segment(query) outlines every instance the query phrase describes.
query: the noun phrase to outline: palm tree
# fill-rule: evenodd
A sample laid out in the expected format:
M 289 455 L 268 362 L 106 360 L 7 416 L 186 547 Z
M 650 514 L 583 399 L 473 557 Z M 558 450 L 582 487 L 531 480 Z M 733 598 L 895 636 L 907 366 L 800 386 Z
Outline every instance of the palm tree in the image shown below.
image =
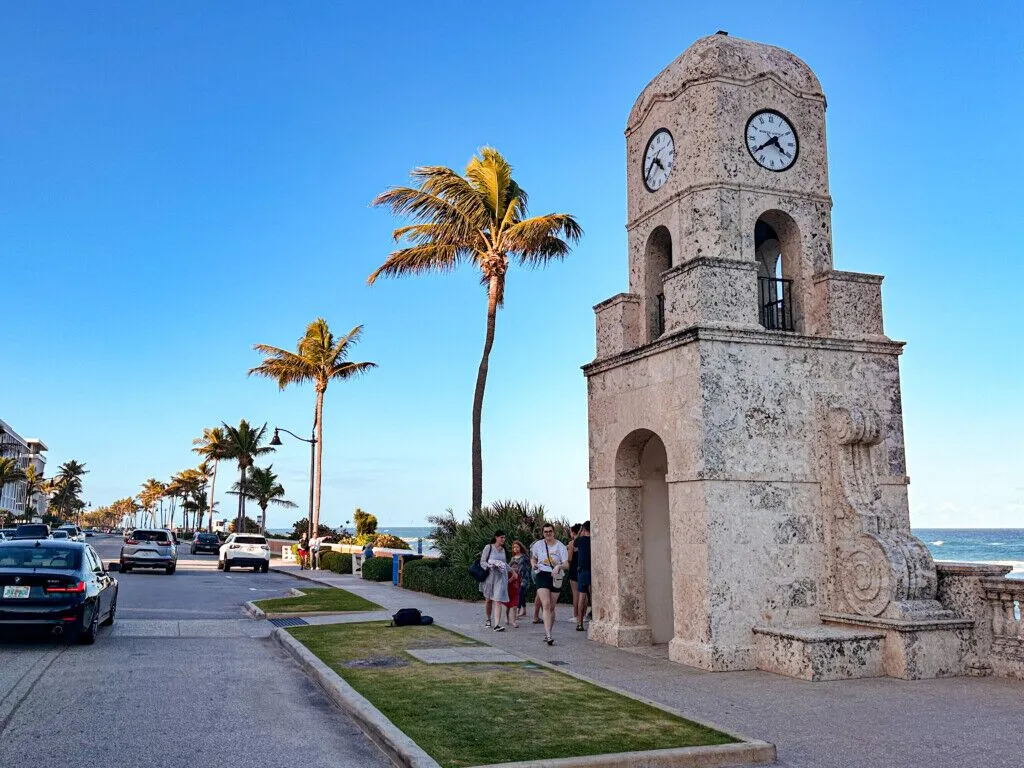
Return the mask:
M 246 477 L 246 469 L 253 465 L 254 458 L 273 451 L 274 447 L 261 445 L 267 429 L 266 424 L 256 429 L 252 428 L 246 420 L 242 419 L 237 428 L 223 423 L 225 442 L 225 449 L 224 458 L 228 458 L 237 462 L 240 470 L 238 511 L 236 519 L 236 530 L 244 530 L 244 520 Z
M 0 458 L 0 496 L 5 485 L 23 481 L 26 480 L 26 473 L 18 464 L 18 459 L 13 457 Z M 26 501 L 26 513 L 27 511 L 27 499 Z
M 322 475 L 323 429 L 323 408 L 324 396 L 329 382 L 334 379 L 348 379 L 377 366 L 372 362 L 349 362 L 347 358 L 351 347 L 357 343 L 362 333 L 362 326 L 356 326 L 344 337 L 336 340 L 324 319 L 318 318 L 309 324 L 303 337 L 298 342 L 296 353 L 264 344 L 256 344 L 253 348 L 266 356 L 263 363 L 247 372 L 275 380 L 283 391 L 291 383 L 313 382 L 316 394 L 314 421 L 316 457 L 312 530 L 318 531 Z
M 260 531 L 266 533 L 266 513 L 269 503 L 288 508 L 296 508 L 296 504 L 284 498 L 285 490 L 278 481 L 278 477 L 272 470 L 272 464 L 266 468 L 253 467 L 246 481 L 244 493 L 257 502 L 261 510 Z M 241 489 L 237 481 L 231 493 L 237 496 Z
M 36 495 L 44 492 L 46 487 L 46 480 L 38 470 L 34 464 L 30 464 L 25 470 L 26 480 L 26 501 L 25 510 L 26 516 L 35 512 L 36 508 L 34 501 Z
M 155 507 L 162 498 L 167 487 L 155 478 L 149 478 L 143 483 L 138 497 L 140 505 L 149 515 L 153 527 L 157 526 Z
M 89 472 L 85 468 L 85 464 L 74 460 L 69 460 L 58 467 L 58 473 L 53 479 L 51 485 L 54 489 L 53 503 L 57 512 L 57 516 L 63 518 L 63 513 L 77 509 L 84 505 L 78 497 L 83 487 L 82 476 Z
M 465 261 L 480 269 L 482 284 L 487 285 L 487 318 L 483 352 L 476 379 L 472 415 L 472 509 L 482 508 L 482 461 L 481 430 L 482 408 L 490 354 L 493 343 L 497 309 L 503 305 L 506 274 L 511 256 L 522 266 L 537 267 L 566 256 L 583 233 L 573 215 L 556 213 L 527 218 L 527 193 L 513 180 L 511 166 L 497 150 L 486 146 L 468 163 L 464 177 L 448 167 L 436 166 L 417 167 L 411 174 L 418 187 L 394 187 L 379 195 L 372 205 L 389 207 L 396 215 L 409 217 L 413 223 L 393 230 L 394 240 L 405 245 L 392 252 L 378 269 L 367 278 L 372 285 L 378 277 L 451 271 Z
M 192 441 L 195 446 L 192 450 L 202 456 L 207 461 L 212 461 L 212 471 L 210 475 L 210 491 L 209 496 L 211 513 L 209 517 L 208 531 L 212 533 L 215 486 L 217 470 L 220 458 L 224 458 L 225 443 L 224 430 L 220 427 L 204 428 L 203 436 Z

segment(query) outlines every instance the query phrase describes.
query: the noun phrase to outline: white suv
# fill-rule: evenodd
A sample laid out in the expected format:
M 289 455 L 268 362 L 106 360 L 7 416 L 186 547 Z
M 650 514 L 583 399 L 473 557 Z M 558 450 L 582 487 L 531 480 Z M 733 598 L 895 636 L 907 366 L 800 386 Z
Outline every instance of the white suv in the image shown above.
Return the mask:
M 85 537 L 82 531 L 78 526 L 71 524 L 66 524 L 59 527 L 57 530 L 61 530 L 66 531 L 67 537 L 71 540 L 84 542 Z
M 219 550 L 218 568 L 228 572 L 232 566 L 245 567 L 252 567 L 255 572 L 268 572 L 271 557 L 269 545 L 265 537 L 257 534 L 247 534 L 231 533 Z

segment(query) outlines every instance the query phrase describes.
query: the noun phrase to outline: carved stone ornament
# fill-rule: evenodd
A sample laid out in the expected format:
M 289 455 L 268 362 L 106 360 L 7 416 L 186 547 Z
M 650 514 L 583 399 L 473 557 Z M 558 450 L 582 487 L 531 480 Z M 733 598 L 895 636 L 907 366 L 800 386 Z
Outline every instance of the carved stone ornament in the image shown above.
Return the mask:
M 883 438 L 881 423 L 876 413 L 867 407 L 832 408 L 829 415 L 831 486 L 833 490 L 827 524 L 832 525 L 833 570 L 835 591 L 839 610 L 864 616 L 908 619 L 945 614 L 936 600 L 937 576 L 934 562 L 925 545 L 908 531 L 901 529 L 887 513 L 883 504 L 875 453 Z

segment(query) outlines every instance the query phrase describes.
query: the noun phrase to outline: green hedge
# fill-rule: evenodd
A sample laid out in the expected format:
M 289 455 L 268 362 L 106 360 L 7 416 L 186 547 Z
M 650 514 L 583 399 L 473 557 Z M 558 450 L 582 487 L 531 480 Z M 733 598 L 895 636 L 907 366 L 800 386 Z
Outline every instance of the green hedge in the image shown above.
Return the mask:
M 423 559 L 406 562 L 403 569 L 403 586 L 408 589 L 443 597 L 464 600 L 479 600 L 483 597 L 478 588 L 478 584 L 467 572 L 442 565 L 438 559 Z
M 448 598 L 473 601 L 483 599 L 478 584 L 467 571 L 450 566 L 437 559 L 425 559 L 406 562 L 403 569 L 403 588 Z M 564 580 L 558 603 L 571 604 L 571 590 L 568 580 Z M 527 592 L 527 603 L 532 602 L 537 590 L 531 585 Z
M 352 574 L 352 555 L 348 553 L 326 551 L 320 554 L 320 565 L 321 569 L 329 570 L 336 573 L 343 574 Z
M 362 568 L 362 578 L 366 580 L 382 582 L 391 580 L 392 576 L 392 565 L 393 561 L 391 557 L 374 557 L 364 560 Z

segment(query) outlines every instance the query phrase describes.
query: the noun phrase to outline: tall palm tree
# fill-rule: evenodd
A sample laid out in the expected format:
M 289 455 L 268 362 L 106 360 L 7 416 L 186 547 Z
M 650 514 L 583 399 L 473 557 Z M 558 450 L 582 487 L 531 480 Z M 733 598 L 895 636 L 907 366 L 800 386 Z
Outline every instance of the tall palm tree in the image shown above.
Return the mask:
M 0 458 L 0 496 L 5 485 L 23 481 L 26 480 L 26 473 L 18 464 L 18 459 L 13 457 Z M 27 511 L 27 499 L 26 501 L 26 513 Z
M 436 166 L 417 167 L 411 174 L 418 187 L 394 187 L 377 196 L 372 205 L 389 207 L 394 214 L 410 218 L 414 222 L 393 231 L 396 242 L 405 244 L 390 254 L 382 265 L 367 278 L 372 285 L 378 277 L 451 271 L 465 261 L 480 269 L 482 284 L 487 287 L 487 316 L 483 354 L 478 368 L 472 411 L 472 509 L 482 508 L 482 459 L 481 430 L 482 408 L 490 353 L 493 344 L 497 309 L 503 305 L 506 274 L 512 257 L 522 266 L 537 267 L 565 257 L 583 233 L 574 216 L 560 212 L 527 218 L 527 193 L 513 180 L 511 166 L 497 150 L 486 146 L 468 163 L 464 177 L 448 167 Z
M 266 468 L 253 467 L 246 481 L 244 492 L 248 497 L 254 499 L 261 508 L 260 531 L 266 533 L 266 514 L 268 505 L 273 504 L 287 508 L 295 508 L 297 505 L 284 497 L 285 489 L 278 481 L 278 477 L 272 470 L 272 464 Z M 237 495 L 241 489 L 237 481 L 230 493 Z
M 223 423 L 225 442 L 225 452 L 224 457 L 236 461 L 239 467 L 240 475 L 239 485 L 240 489 L 238 511 L 236 519 L 236 530 L 244 530 L 245 491 L 246 485 L 246 471 L 248 467 L 252 466 L 256 457 L 273 451 L 275 447 L 262 444 L 267 428 L 265 424 L 258 428 L 252 428 L 246 420 L 242 419 L 236 428 Z
M 316 395 L 314 422 L 316 455 L 312 531 L 318 531 L 322 475 L 323 431 L 323 409 L 324 397 L 329 381 L 336 379 L 348 379 L 377 366 L 374 362 L 348 362 L 349 351 L 358 341 L 362 333 L 362 326 L 356 326 L 344 337 L 336 340 L 324 319 L 318 318 L 309 324 L 303 337 L 299 339 L 296 353 L 264 344 L 255 344 L 253 348 L 265 355 L 264 361 L 247 373 L 276 380 L 282 390 L 292 383 L 313 382 Z
M 212 533 L 216 477 L 219 460 L 224 457 L 225 443 L 224 431 L 220 426 L 211 428 L 204 428 L 203 436 L 192 441 L 195 446 L 192 450 L 202 456 L 204 460 L 212 462 L 212 471 L 210 475 L 210 489 L 209 496 L 211 512 L 208 523 L 208 531 Z

